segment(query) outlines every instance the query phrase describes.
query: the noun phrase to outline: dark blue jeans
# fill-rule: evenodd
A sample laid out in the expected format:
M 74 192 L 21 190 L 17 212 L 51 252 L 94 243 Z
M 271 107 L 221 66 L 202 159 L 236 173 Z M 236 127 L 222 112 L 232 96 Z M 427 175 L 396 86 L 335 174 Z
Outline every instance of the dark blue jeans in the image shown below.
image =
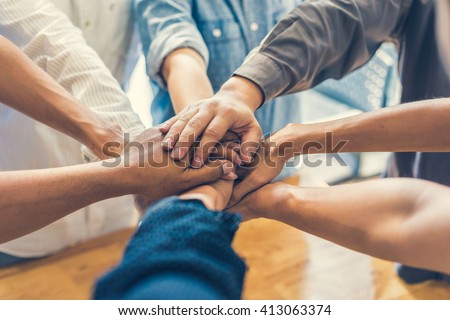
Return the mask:
M 222 212 L 213 212 L 209 210 L 199 201 L 183 201 L 173 197 L 161 201 L 150 208 L 144 217 L 140 226 L 128 245 L 122 260 L 119 265 L 99 280 L 94 291 L 94 299 L 155 299 L 159 300 L 170 299 L 178 300 L 193 299 L 197 300 L 216 299 L 240 299 L 241 295 L 246 265 L 230 246 L 240 221 L 239 216 Z

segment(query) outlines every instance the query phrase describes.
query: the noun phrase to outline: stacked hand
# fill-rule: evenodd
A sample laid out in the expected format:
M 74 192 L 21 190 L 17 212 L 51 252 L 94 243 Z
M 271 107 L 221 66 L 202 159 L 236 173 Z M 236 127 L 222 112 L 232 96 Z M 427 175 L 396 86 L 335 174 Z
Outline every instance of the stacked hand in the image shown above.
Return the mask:
M 171 164 L 183 163 L 183 171 L 167 171 L 168 173 L 156 175 L 159 187 L 154 198 L 159 197 L 171 190 L 172 195 L 178 193 L 183 186 L 185 191 L 188 187 L 186 183 L 176 184 L 177 179 L 186 181 L 185 177 L 190 176 L 191 186 L 197 186 L 202 183 L 201 177 L 205 178 L 204 168 L 210 168 L 215 162 L 208 162 L 211 156 L 228 159 L 237 165 L 241 165 L 239 172 L 242 181 L 234 185 L 234 190 L 229 182 L 215 182 L 219 174 L 213 175 L 216 179 L 206 178 L 204 184 L 209 182 L 209 186 L 204 186 L 194 192 L 202 190 L 209 194 L 218 188 L 212 186 L 227 186 L 226 196 L 222 193 L 219 197 L 226 200 L 224 205 L 233 206 L 249 193 L 258 189 L 273 180 L 282 170 L 286 161 L 292 156 L 292 147 L 289 141 L 289 130 L 283 130 L 273 135 L 270 139 L 261 141 L 262 132 L 253 112 L 263 103 L 263 95 L 259 88 L 249 80 L 238 77 L 232 77 L 213 98 L 207 99 L 187 107 L 184 111 L 161 125 L 159 129 L 164 136 L 163 141 L 161 134 L 152 133 L 163 147 L 170 152 L 170 160 L 167 152 L 162 152 L 158 147 L 157 157 L 165 157 L 165 161 Z M 225 172 L 225 178 L 232 179 L 236 178 L 232 168 Z M 189 166 L 192 158 L 192 166 L 200 169 L 193 169 Z M 232 191 L 231 200 L 228 196 L 228 192 Z M 193 175 L 198 175 L 198 179 L 194 179 Z M 192 151 L 197 142 L 197 147 Z
M 172 158 L 177 159 L 183 159 L 197 139 L 201 139 L 195 154 L 193 164 L 198 167 L 202 166 L 208 158 L 213 147 L 222 140 L 226 133 L 230 131 L 238 136 L 242 144 L 240 155 L 244 163 L 250 163 L 253 156 L 257 150 L 262 133 L 261 129 L 253 113 L 260 104 L 262 93 L 255 87 L 248 94 L 238 89 L 251 88 L 255 86 L 248 80 L 242 79 L 234 79 L 228 87 L 224 86 L 218 94 L 212 98 L 201 101 L 188 107 L 182 112 L 162 125 L 160 131 L 166 135 L 164 142 L 168 149 L 172 151 Z
M 145 196 L 149 203 L 168 196 L 179 194 L 184 191 L 189 190 L 196 186 L 215 181 L 223 177 L 226 179 L 234 179 L 234 166 L 230 161 L 224 160 L 217 160 L 209 161 L 201 168 L 197 169 L 191 168 L 188 157 L 183 160 L 175 160 L 171 159 L 167 151 L 162 148 L 163 135 L 159 132 L 158 128 L 152 128 L 146 130 L 126 145 L 122 156 L 103 161 L 105 166 L 114 167 L 120 167 L 122 174 L 117 178 L 122 180 L 122 184 L 124 185 L 135 194 Z
M 245 195 L 258 189 L 273 180 L 282 170 L 286 161 L 292 156 L 288 139 L 289 135 L 283 130 L 275 134 L 268 140 L 261 141 L 262 131 L 254 115 L 255 110 L 263 103 L 263 96 L 260 90 L 252 81 L 238 77 L 232 77 L 213 98 L 207 99 L 187 107 L 184 111 L 161 125 L 160 132 L 164 134 L 163 146 L 170 152 L 171 158 L 177 161 L 185 161 L 192 157 L 192 166 L 200 168 L 206 163 L 210 156 L 218 152 L 217 148 L 221 149 L 222 155 L 241 167 L 238 173 L 243 180 L 235 184 L 231 199 L 228 206 L 232 206 L 239 202 Z M 193 155 L 189 152 L 198 139 L 198 146 Z M 230 133 L 235 135 L 235 139 L 226 138 Z

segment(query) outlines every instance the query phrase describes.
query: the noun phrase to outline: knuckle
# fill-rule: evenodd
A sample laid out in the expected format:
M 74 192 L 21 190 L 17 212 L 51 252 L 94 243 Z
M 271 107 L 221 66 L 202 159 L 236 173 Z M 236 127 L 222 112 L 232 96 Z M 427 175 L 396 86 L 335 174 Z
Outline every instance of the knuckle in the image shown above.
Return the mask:
M 291 128 L 295 126 L 295 124 L 293 123 L 288 123 L 286 126 L 286 128 Z
M 204 135 L 205 136 L 209 138 L 214 140 L 217 141 L 221 138 L 220 135 L 219 131 L 215 128 L 213 127 L 209 127 L 205 130 Z
M 237 114 L 237 110 L 231 107 L 226 107 L 221 111 L 221 115 L 226 118 L 234 118 Z
M 183 122 L 187 122 L 191 119 L 190 118 L 187 114 L 181 114 L 180 116 L 179 114 L 178 121 Z
M 197 130 L 201 129 L 202 125 L 203 124 L 201 119 L 197 118 L 192 118 L 189 123 L 188 125 L 190 129 L 191 128 Z

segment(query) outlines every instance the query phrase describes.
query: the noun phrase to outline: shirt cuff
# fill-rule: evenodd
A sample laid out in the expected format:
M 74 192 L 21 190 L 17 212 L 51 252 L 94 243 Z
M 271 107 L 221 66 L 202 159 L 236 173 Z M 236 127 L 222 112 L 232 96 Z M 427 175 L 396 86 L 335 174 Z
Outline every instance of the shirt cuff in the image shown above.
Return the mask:
M 260 52 L 259 47 L 249 54 L 243 65 L 235 71 L 233 75 L 242 77 L 250 80 L 259 86 L 263 94 L 263 101 L 261 105 L 274 98 L 280 95 L 287 86 L 285 83 L 288 76 L 281 66 L 277 62 L 276 60 Z
M 181 199 L 177 196 L 173 196 L 159 201 L 151 206 L 143 217 L 140 224 L 141 226 L 144 224 L 158 225 L 161 223 L 166 223 L 182 216 L 189 212 L 192 216 L 191 218 L 185 219 L 191 221 L 202 221 L 211 225 L 232 237 L 239 227 L 241 220 L 241 216 L 237 214 L 229 213 L 222 211 L 212 211 L 207 208 L 202 201 L 195 199 Z
M 177 49 L 184 48 L 190 48 L 198 52 L 208 66 L 209 58 L 209 52 L 198 29 L 190 23 L 183 22 L 171 25 L 160 32 L 150 46 L 147 58 L 150 78 L 158 84 L 161 88 L 166 89 L 166 83 L 161 74 L 161 69 L 165 58 L 172 52 Z

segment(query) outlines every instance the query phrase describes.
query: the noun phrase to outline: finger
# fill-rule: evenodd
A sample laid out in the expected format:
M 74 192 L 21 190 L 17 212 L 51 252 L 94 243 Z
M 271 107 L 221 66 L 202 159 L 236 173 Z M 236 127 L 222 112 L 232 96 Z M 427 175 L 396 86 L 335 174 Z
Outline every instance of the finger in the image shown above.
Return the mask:
M 234 142 L 230 142 L 225 144 L 221 143 L 217 144 L 214 151 L 210 154 L 209 160 L 220 159 L 225 159 L 231 161 L 236 165 L 239 166 L 242 162 L 242 161 L 239 154 L 239 147 L 234 147 Z
M 192 164 L 200 168 L 207 160 L 210 152 L 209 149 L 213 148 L 222 138 L 226 133 L 229 127 L 229 126 L 226 120 L 220 117 L 215 117 L 209 124 L 205 130 L 201 139 Z
M 222 210 L 225 208 L 231 196 L 233 188 L 233 184 L 234 185 L 232 181 L 220 179 L 220 180 L 211 185 L 216 191 L 220 196 L 216 198 L 216 208 Z
M 262 131 L 258 123 L 255 120 L 255 124 L 249 128 L 241 137 L 242 142 L 241 147 L 241 157 L 244 163 L 250 163 L 255 154 L 258 150 L 260 143 L 262 135 Z
M 227 131 L 227 132 L 222 139 L 222 141 L 228 142 L 229 141 L 240 141 L 240 138 L 235 132 L 231 131 Z
M 192 117 L 188 122 L 182 131 L 180 135 L 177 143 L 173 151 L 173 158 L 177 160 L 184 158 L 189 151 L 189 147 L 190 148 L 205 129 L 210 121 L 212 120 L 213 115 L 208 113 L 200 112 Z
M 175 116 L 170 119 L 161 124 L 160 123 L 159 129 L 161 133 L 166 134 L 170 130 L 172 126 L 177 120 L 178 119 L 177 116 Z
M 229 206 L 232 206 L 239 202 L 248 194 L 258 189 L 270 181 L 265 182 L 259 178 L 258 179 L 259 171 L 254 171 L 247 177 L 241 182 L 235 186 L 230 200 Z
M 233 181 L 237 179 L 238 179 L 238 175 L 236 173 L 232 172 L 229 173 L 221 178 L 224 180 L 233 180 Z
M 176 117 L 176 122 L 172 125 L 170 129 L 166 135 L 162 143 L 163 147 L 168 150 L 172 150 L 174 147 L 179 138 L 180 134 L 190 119 L 192 117 L 196 114 L 197 110 L 192 110 L 192 111 L 181 113 Z
M 224 160 L 218 160 L 209 162 L 204 166 L 202 168 L 196 169 L 191 168 L 187 170 L 189 184 L 189 187 L 194 187 L 203 184 L 210 183 L 216 181 L 222 177 L 226 176 L 230 173 L 234 172 L 234 165 L 230 161 Z

